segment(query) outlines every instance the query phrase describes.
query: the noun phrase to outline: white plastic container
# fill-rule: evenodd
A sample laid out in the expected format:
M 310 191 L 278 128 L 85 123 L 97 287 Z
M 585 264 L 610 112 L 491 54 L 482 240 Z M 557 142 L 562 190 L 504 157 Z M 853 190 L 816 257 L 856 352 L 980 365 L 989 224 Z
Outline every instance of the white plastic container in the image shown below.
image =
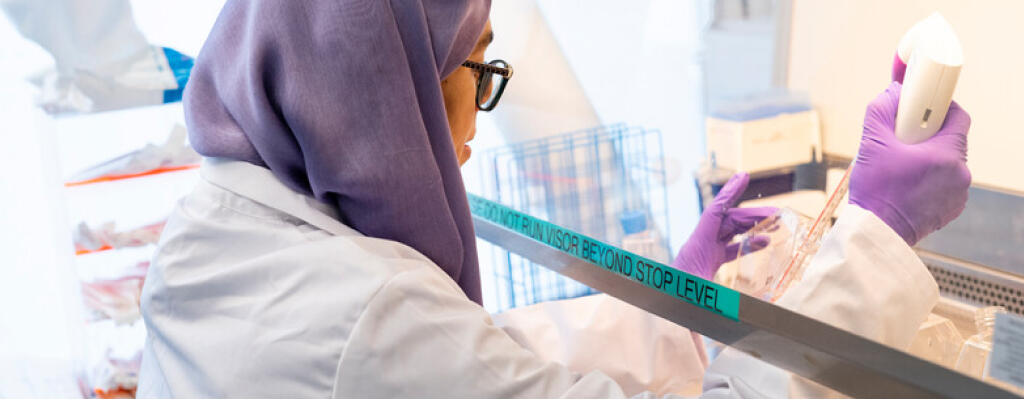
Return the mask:
M 706 120 L 706 134 L 708 153 L 708 158 L 716 167 L 753 173 L 811 162 L 820 134 L 819 115 L 807 104 L 791 103 L 776 104 L 769 101 L 761 101 L 760 104 L 738 105 L 735 109 L 722 112 L 713 112 Z

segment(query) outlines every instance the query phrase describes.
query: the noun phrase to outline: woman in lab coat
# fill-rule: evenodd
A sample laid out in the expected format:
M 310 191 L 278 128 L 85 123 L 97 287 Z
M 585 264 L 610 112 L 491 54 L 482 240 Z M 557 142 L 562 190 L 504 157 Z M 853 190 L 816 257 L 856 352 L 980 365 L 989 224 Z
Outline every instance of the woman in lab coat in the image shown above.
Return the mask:
M 141 397 L 329 397 L 617 397 L 636 394 L 599 370 L 573 371 L 528 349 L 529 330 L 518 330 L 519 341 L 494 325 L 482 306 L 473 230 L 458 166 L 469 157 L 481 70 L 482 55 L 492 36 L 487 20 L 489 1 L 430 2 L 392 1 L 306 2 L 228 1 L 199 56 L 183 100 L 192 144 L 205 158 L 198 186 L 178 204 L 167 223 L 143 290 L 142 309 L 148 332 L 138 390 Z M 869 107 L 864 140 L 851 187 L 851 203 L 804 277 L 779 303 L 885 343 L 905 347 L 935 300 L 937 289 L 909 245 L 959 214 L 969 181 L 962 163 L 968 119 L 958 108 L 951 109 L 943 138 L 926 151 L 890 140 L 898 86 L 892 87 Z M 771 210 L 731 208 L 746 185 L 745 175 L 734 177 L 705 214 L 673 265 L 708 278 L 727 259 L 726 243 Z M 710 395 L 783 395 L 805 383 L 790 384 L 786 374 L 739 354 L 726 353 L 711 364 L 704 384 Z M 703 374 L 701 363 L 672 363 L 657 366 L 679 368 L 678 374 Z M 612 317 L 628 321 L 647 314 L 634 309 Z

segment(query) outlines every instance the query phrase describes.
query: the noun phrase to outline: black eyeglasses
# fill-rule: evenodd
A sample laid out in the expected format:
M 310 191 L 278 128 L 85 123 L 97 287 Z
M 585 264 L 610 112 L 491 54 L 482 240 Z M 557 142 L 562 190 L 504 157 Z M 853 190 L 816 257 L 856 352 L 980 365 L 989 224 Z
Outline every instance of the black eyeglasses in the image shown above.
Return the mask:
M 494 60 L 487 63 L 479 63 L 471 61 L 465 61 L 462 66 L 475 70 L 478 75 L 477 82 L 476 103 L 479 110 L 487 112 L 493 110 L 496 105 L 513 73 L 512 67 L 506 62 L 502 60 Z

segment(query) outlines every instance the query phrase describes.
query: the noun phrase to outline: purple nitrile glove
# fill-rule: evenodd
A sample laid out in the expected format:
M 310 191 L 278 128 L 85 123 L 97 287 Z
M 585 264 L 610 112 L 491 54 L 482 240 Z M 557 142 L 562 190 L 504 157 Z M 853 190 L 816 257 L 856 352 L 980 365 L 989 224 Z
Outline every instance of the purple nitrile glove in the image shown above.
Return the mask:
M 872 212 L 911 245 L 955 219 L 965 208 L 971 176 L 966 164 L 967 135 L 971 122 L 970 116 L 955 102 L 951 103 L 943 125 L 932 138 L 917 144 L 904 144 L 895 135 L 894 130 L 901 85 L 894 81 L 887 89 L 868 105 L 863 128 L 863 134 L 855 164 L 850 177 L 850 202 Z
M 904 79 L 907 66 L 900 58 L 898 52 L 894 56 L 893 65 L 891 73 L 891 77 L 892 81 L 898 82 L 902 84 Z
M 734 236 L 747 231 L 763 219 L 772 215 L 778 210 L 774 207 L 742 208 L 733 208 L 736 204 L 749 183 L 749 174 L 739 173 L 731 177 L 702 215 L 694 232 L 680 250 L 672 266 L 686 272 L 710 280 L 722 264 L 736 258 L 739 248 L 739 243 L 730 244 Z M 764 247 L 768 242 L 754 239 L 755 246 Z

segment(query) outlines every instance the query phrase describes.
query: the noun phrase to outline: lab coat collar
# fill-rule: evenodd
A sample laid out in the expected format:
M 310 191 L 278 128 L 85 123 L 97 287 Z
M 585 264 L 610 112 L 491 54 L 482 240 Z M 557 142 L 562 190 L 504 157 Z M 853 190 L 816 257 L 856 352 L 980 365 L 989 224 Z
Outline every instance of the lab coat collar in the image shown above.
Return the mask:
M 209 183 L 300 219 L 323 230 L 339 236 L 363 235 L 340 222 L 339 213 L 333 206 L 321 202 L 310 196 L 296 192 L 286 186 L 268 169 L 246 162 L 220 158 L 207 157 L 203 160 L 200 170 L 201 177 Z

